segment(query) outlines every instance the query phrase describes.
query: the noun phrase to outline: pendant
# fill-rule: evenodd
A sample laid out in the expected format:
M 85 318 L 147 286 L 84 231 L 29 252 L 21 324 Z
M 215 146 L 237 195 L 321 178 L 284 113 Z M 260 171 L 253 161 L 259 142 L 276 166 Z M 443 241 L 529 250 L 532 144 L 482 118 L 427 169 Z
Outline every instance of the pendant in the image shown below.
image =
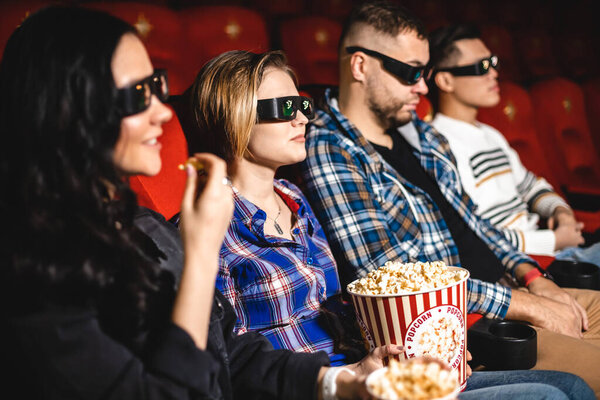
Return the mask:
M 278 233 L 278 234 L 282 235 L 283 233 L 283 231 L 279 224 L 275 221 L 274 222 L 274 226 L 275 228 Z

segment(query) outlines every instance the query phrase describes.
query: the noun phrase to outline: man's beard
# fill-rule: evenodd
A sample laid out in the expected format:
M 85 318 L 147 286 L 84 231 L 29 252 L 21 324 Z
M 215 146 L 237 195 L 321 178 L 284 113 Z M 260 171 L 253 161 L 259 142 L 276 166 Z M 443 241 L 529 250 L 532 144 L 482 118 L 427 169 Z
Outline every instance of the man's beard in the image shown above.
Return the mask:
M 394 99 L 390 96 L 387 96 L 388 100 L 378 101 L 377 96 L 374 95 L 372 90 L 367 99 L 369 110 L 375 115 L 381 126 L 385 127 L 385 129 L 395 129 L 406 124 L 412 120 L 412 115 L 406 112 L 406 116 L 398 116 L 398 112 L 403 108 L 404 102 L 398 99 Z M 386 96 L 378 96 L 386 98 Z M 379 91 L 380 94 L 383 91 Z

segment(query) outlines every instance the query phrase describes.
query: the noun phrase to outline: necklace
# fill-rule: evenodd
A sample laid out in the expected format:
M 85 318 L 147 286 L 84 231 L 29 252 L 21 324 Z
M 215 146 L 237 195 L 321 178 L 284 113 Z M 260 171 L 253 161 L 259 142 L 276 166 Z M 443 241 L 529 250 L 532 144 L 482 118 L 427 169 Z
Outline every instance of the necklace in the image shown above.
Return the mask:
M 281 213 L 281 207 L 278 202 L 278 212 L 276 217 L 274 218 L 272 218 L 267 215 L 267 218 L 270 218 L 273 222 L 275 228 L 278 233 L 278 234 L 282 235 L 283 233 L 283 231 L 281 227 L 277 222 L 277 220 L 279 217 Z

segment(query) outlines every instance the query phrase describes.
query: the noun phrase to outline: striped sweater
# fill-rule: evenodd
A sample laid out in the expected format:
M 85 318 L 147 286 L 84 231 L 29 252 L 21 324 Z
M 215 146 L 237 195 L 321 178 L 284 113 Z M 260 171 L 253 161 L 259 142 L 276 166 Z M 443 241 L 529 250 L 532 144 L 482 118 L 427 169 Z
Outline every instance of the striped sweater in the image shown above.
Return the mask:
M 557 206 L 569 207 L 564 200 L 556 194 L 549 183 L 526 169 L 522 164 L 519 157 L 499 131 L 486 124 L 480 123 L 476 126 L 438 113 L 431 124 L 446 137 L 455 156 L 461 180 L 464 188 L 478 207 L 478 214 L 500 228 L 507 237 L 519 250 L 530 254 L 553 255 L 555 246 L 555 234 L 550 230 L 538 228 L 539 217 L 549 218 Z

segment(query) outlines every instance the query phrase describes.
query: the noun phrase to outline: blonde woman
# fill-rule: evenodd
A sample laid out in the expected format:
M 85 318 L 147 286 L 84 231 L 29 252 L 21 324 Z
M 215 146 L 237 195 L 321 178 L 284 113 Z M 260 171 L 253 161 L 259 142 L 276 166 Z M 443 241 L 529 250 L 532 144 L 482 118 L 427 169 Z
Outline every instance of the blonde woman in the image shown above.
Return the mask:
M 365 355 L 364 346 L 358 341 L 346 346 L 335 340 L 336 332 L 329 328 L 321 305 L 341 292 L 335 262 L 323 232 L 303 194 L 296 186 L 284 180 L 274 179 L 278 168 L 302 161 L 306 155 L 304 143 L 305 127 L 313 113 L 312 99 L 299 96 L 294 75 L 287 65 L 284 54 L 277 52 L 258 54 L 232 50 L 215 58 L 201 70 L 191 91 L 191 104 L 207 150 L 225 158 L 233 185 L 235 209 L 221 250 L 217 287 L 233 305 L 238 317 L 235 329 L 239 334 L 249 331 L 258 331 L 268 338 L 275 347 L 305 352 L 326 351 L 335 366 L 358 360 Z

